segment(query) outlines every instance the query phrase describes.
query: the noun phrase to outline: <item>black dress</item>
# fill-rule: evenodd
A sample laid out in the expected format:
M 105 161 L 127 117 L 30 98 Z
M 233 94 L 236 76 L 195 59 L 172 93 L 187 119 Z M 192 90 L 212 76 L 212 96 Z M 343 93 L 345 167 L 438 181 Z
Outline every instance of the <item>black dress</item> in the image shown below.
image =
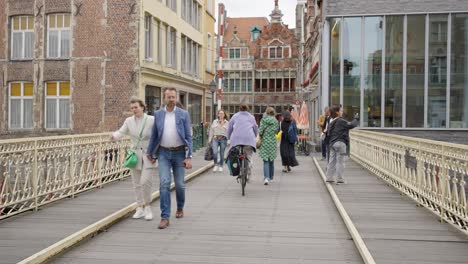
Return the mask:
M 294 144 L 292 144 L 288 141 L 287 137 L 288 129 L 291 124 L 291 121 L 285 121 L 281 122 L 281 128 L 279 128 L 283 131 L 282 133 L 280 147 L 280 153 L 282 161 L 282 165 L 284 166 L 288 166 L 292 167 L 297 166 L 299 165 L 295 155 L 295 151 Z

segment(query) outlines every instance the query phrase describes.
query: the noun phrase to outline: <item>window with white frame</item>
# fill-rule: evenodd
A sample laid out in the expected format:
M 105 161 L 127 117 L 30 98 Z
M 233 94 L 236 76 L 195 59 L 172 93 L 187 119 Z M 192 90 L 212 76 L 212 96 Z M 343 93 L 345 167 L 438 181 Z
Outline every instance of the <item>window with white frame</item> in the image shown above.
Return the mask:
M 207 50 L 206 65 L 206 69 L 209 71 L 213 70 L 212 69 L 212 52 L 213 54 L 212 47 L 212 37 L 209 33 L 207 36 Z
M 175 29 L 169 26 L 167 26 L 166 35 L 166 65 L 170 67 L 175 68 L 177 67 L 176 55 L 176 33 Z
M 52 14 L 48 16 L 48 21 L 47 26 L 48 30 L 47 35 L 48 35 L 47 44 L 48 42 L 47 51 L 47 58 L 68 58 L 70 55 L 70 40 L 71 36 L 70 25 L 70 14 Z
M 46 129 L 65 129 L 70 128 L 70 82 L 47 82 L 46 84 L 45 119 Z
M 30 16 L 16 16 L 11 18 L 11 60 L 24 60 L 33 58 L 34 44 L 34 17 Z
M 166 4 L 167 6 L 168 7 L 175 12 L 177 11 L 177 0 L 167 0 Z
M 269 50 L 269 58 L 281 58 L 283 57 L 282 52 L 283 51 L 282 47 L 270 47 Z
M 162 55 L 163 57 L 162 48 L 162 37 L 164 33 L 163 30 L 163 25 L 161 21 L 157 21 L 157 53 L 155 59 L 158 63 L 162 64 Z
M 200 45 L 186 36 L 182 36 L 181 40 L 182 44 L 181 57 L 182 55 L 182 70 L 184 73 L 199 77 L 200 75 L 199 69 L 200 65 Z
M 29 129 L 33 128 L 33 98 L 34 94 L 33 87 L 33 83 L 27 82 L 11 82 L 9 88 L 9 103 L 8 107 L 9 119 L 9 129 Z
M 145 59 L 151 61 L 152 61 L 153 57 L 153 40 L 152 21 L 152 16 L 148 15 L 146 15 L 145 18 L 145 44 Z
M 214 15 L 213 8 L 213 0 L 207 0 L 207 5 L 206 10 L 212 15 Z
M 240 48 L 230 48 L 229 51 L 229 58 L 232 59 L 239 59 L 240 57 Z
M 192 26 L 198 30 L 200 30 L 200 24 L 201 18 L 200 20 L 201 11 L 201 7 L 196 0 L 180 0 L 182 1 L 182 5 L 181 16 L 185 21 L 192 25 Z

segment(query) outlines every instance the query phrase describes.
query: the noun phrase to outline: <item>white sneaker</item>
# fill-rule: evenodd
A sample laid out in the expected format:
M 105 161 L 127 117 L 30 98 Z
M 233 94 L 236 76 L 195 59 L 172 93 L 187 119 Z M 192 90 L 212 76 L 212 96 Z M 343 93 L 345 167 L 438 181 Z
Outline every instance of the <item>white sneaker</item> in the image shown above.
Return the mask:
M 269 183 L 273 183 L 274 181 L 274 179 L 270 179 L 269 182 Z
M 138 219 L 144 216 L 145 216 L 145 212 L 143 208 L 141 207 L 137 207 L 135 214 L 131 217 L 134 219 Z
M 152 211 L 150 206 L 149 205 L 144 208 L 145 220 L 149 220 L 148 221 L 153 219 L 153 216 Z
M 218 170 L 219 172 L 223 172 L 223 167 L 219 167 Z
M 213 169 L 213 172 L 217 172 L 218 171 L 218 167 L 216 164 Z
M 268 179 L 265 179 L 264 181 L 264 185 L 268 185 L 269 183 Z

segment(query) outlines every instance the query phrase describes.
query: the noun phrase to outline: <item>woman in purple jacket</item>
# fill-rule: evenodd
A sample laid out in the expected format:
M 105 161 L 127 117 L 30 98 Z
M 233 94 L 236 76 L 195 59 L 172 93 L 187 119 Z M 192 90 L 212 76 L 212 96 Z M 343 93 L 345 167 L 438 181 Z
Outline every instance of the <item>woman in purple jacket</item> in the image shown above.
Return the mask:
M 229 123 L 227 133 L 227 137 L 230 141 L 231 148 L 240 145 L 244 145 L 244 151 L 249 161 L 253 160 L 252 159 L 252 155 L 255 150 L 256 144 L 256 139 L 258 132 L 258 128 L 257 124 L 253 115 L 249 113 L 249 107 L 245 104 L 240 104 L 240 111 L 233 115 Z M 250 177 L 251 171 L 249 168 L 248 177 Z M 249 162 L 250 168 L 252 163 Z

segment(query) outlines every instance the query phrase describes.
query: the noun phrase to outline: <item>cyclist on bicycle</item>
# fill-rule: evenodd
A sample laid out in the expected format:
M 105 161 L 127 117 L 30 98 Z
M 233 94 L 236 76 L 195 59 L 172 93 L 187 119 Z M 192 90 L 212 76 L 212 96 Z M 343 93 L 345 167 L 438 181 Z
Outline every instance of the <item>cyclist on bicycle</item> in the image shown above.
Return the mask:
M 257 124 L 253 115 L 249 113 L 249 107 L 245 104 L 241 104 L 238 112 L 231 117 L 227 131 L 227 137 L 230 141 L 231 148 L 238 146 L 244 146 L 244 153 L 249 161 L 253 160 L 252 159 L 252 155 L 255 150 L 256 144 L 256 138 L 258 134 L 258 128 Z M 250 177 L 251 171 L 251 162 L 249 162 L 249 167 L 248 178 Z

